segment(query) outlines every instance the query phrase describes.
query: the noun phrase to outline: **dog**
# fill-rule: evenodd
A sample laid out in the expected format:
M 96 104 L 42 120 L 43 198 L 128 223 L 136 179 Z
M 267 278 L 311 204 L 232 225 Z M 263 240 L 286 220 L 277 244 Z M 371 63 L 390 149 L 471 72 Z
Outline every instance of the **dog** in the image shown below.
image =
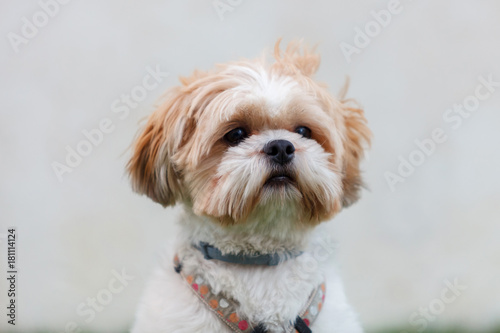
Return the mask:
M 274 59 L 270 63 L 265 57 L 220 65 L 211 71 L 196 71 L 189 77 L 179 78 L 182 84 L 167 91 L 161 104 L 151 115 L 133 145 L 133 152 L 127 168 L 135 191 L 166 207 L 179 203 L 183 209 L 174 257 L 161 264 L 154 273 L 138 308 L 131 333 L 243 332 L 247 333 L 320 332 L 358 333 L 363 331 L 355 313 L 346 300 L 339 275 L 330 260 L 325 258 L 328 252 L 320 223 L 329 220 L 344 208 L 355 202 L 363 185 L 360 174 L 360 163 L 371 136 L 364 113 L 355 101 L 344 98 L 347 86 L 337 99 L 329 93 L 326 86 L 312 78 L 319 66 L 320 56 L 301 42 L 292 42 L 282 51 L 279 40 L 274 47 Z

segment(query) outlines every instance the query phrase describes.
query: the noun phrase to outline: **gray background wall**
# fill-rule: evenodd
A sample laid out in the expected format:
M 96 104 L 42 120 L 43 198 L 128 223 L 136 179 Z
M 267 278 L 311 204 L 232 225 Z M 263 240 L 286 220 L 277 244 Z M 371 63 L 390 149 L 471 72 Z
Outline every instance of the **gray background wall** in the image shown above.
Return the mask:
M 413 313 L 428 306 L 441 313 L 423 322 L 438 327 L 465 325 L 471 333 L 494 324 L 500 316 L 499 288 L 500 262 L 499 187 L 500 87 L 473 106 L 479 76 L 500 82 L 500 2 L 492 0 L 460 1 L 401 0 L 389 23 L 378 31 L 372 14 L 393 5 L 394 1 L 251 1 L 221 0 L 231 8 L 219 16 L 211 1 L 74 1 L 47 9 L 54 14 L 44 22 L 41 4 L 35 1 L 1 2 L 0 21 L 0 74 L 0 217 L 2 242 L 0 268 L 5 272 L 5 234 L 8 226 L 18 227 L 18 332 L 45 328 L 52 332 L 70 332 L 71 325 L 103 332 L 124 331 L 132 321 L 134 310 L 149 272 L 175 235 L 176 209 L 164 209 L 145 198 L 133 194 L 124 171 L 129 146 L 141 120 L 151 112 L 161 93 L 195 68 L 208 69 L 218 62 L 259 56 L 263 48 L 271 49 L 279 36 L 286 42 L 300 37 L 312 44 L 318 43 L 323 63 L 316 77 L 338 92 L 347 74 L 351 77 L 351 93 L 364 107 L 376 139 L 363 167 L 370 190 L 364 192 L 362 200 L 326 226 L 338 245 L 336 256 L 344 276 L 347 293 L 367 329 L 401 326 L 422 327 L 409 321 Z M 108 131 L 75 168 L 58 179 L 52 167 L 53 162 L 65 163 L 68 146 L 74 150 L 85 137 L 82 131 L 96 128 L 108 118 Z M 140 93 L 143 78 L 154 68 L 170 73 L 126 114 L 115 112 L 122 94 Z M 125 270 L 133 279 L 95 314 L 78 315 L 89 297 L 105 296 L 115 272 Z M 386 180 L 386 172 L 398 173 L 399 159 L 411 157 L 420 164 L 392 190 Z M 435 128 L 441 128 L 447 139 L 422 159 L 415 141 L 430 138 Z M 340 49 L 344 42 L 355 46 L 357 29 L 372 28 L 369 43 L 365 42 L 348 60 Z M 440 310 L 441 290 L 456 279 L 468 288 Z M 447 110 L 466 101 L 472 110 L 469 117 L 445 121 Z M 6 309 L 6 279 L 0 278 L 0 308 Z M 32 23 L 34 16 L 40 26 L 37 32 L 22 29 L 24 16 Z M 10 329 L 2 309 L 0 331 Z

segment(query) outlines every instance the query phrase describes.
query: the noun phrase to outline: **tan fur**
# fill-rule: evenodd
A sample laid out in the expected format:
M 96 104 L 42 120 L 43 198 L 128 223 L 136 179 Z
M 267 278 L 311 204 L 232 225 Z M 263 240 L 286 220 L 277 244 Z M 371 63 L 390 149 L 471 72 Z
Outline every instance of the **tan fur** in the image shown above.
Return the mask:
M 345 142 L 345 158 L 343 170 L 344 170 L 344 178 L 343 183 L 344 195 L 343 204 L 345 208 L 359 199 L 359 191 L 363 184 L 361 177 L 360 166 L 360 161 L 364 154 L 364 149 L 365 145 L 370 143 L 371 139 L 371 132 L 366 124 L 366 120 L 363 113 L 363 110 L 352 101 L 346 100 L 342 102 L 345 112 L 344 116 L 346 125 L 347 135 Z
M 314 225 L 333 216 L 344 206 L 351 204 L 357 199 L 361 181 L 359 163 L 363 155 L 363 147 L 370 142 L 370 133 L 362 110 L 350 99 L 335 100 L 328 92 L 325 86 L 314 81 L 312 77 L 319 67 L 320 57 L 298 42 L 291 42 L 282 54 L 277 41 L 274 52 L 275 62 L 268 67 L 263 61 L 243 61 L 219 66 L 211 72 L 195 71 L 191 77 L 181 78 L 182 86 L 171 89 L 165 96 L 164 102 L 151 116 L 135 144 L 133 156 L 127 166 L 136 192 L 147 195 L 164 206 L 172 205 L 180 200 L 192 208 L 196 214 L 210 216 L 224 225 L 244 222 L 267 196 L 262 193 L 258 187 L 263 186 L 267 176 L 266 165 L 262 164 L 265 158 L 259 150 L 260 140 L 238 153 L 243 162 L 253 159 L 253 166 L 261 165 L 262 179 L 251 175 L 251 171 L 234 169 L 232 174 L 220 174 L 221 170 L 229 170 L 227 157 L 231 150 L 222 139 L 225 133 L 237 127 L 246 127 L 249 135 L 260 139 L 265 131 L 285 130 L 293 133 L 297 125 L 311 128 L 315 142 L 320 146 L 315 156 L 321 156 L 320 148 L 329 157 L 317 157 L 327 161 L 328 174 L 342 176 L 342 185 L 337 197 L 332 195 L 333 188 L 297 181 L 297 188 L 280 194 L 285 200 L 300 200 L 303 214 L 298 217 L 302 223 Z M 274 80 L 282 82 L 274 89 L 281 89 L 285 92 L 275 91 L 276 98 L 286 98 L 285 102 L 275 105 L 275 100 L 264 97 L 267 92 L 263 84 L 273 85 Z M 253 193 L 247 193 L 249 188 L 231 188 L 228 184 L 239 184 L 237 171 L 254 183 Z M 300 149 L 301 138 L 295 134 L 291 138 L 297 142 L 297 154 L 308 154 Z M 286 89 L 297 90 L 302 92 L 291 97 L 286 94 Z

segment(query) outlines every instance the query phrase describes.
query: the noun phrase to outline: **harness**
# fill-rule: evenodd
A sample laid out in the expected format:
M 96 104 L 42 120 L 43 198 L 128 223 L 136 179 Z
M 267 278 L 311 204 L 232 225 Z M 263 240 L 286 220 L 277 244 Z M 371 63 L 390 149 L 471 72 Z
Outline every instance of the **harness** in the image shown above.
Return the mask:
M 183 280 L 199 299 L 214 314 L 235 333 L 266 333 L 264 323 L 253 323 L 249 322 L 248 318 L 242 318 L 236 313 L 240 305 L 238 301 L 223 295 L 223 293 L 215 294 L 211 288 L 201 275 L 197 274 L 187 275 L 182 271 L 182 263 L 177 255 L 175 255 L 174 262 L 174 269 L 183 279 Z M 306 303 L 298 315 L 293 323 L 287 323 L 285 327 L 285 333 L 312 333 L 310 327 L 317 317 L 324 303 L 326 287 L 323 282 L 314 289 Z M 205 243 L 200 243 L 196 248 L 201 251 L 207 260 L 215 259 L 233 263 L 254 264 L 253 259 L 257 260 L 262 265 L 277 265 L 276 261 L 273 259 L 275 255 L 259 255 L 248 257 L 241 255 L 222 255 L 219 250 Z M 216 249 L 210 251 L 212 256 L 206 254 L 206 248 Z M 293 257 L 287 255 L 286 259 Z M 239 259 L 235 261 L 235 257 Z

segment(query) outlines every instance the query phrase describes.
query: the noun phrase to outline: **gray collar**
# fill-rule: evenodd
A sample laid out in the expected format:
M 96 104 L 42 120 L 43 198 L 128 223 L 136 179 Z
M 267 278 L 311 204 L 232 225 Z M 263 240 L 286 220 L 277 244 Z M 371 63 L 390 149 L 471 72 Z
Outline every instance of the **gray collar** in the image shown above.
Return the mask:
M 275 266 L 287 260 L 297 257 L 302 254 L 302 251 L 288 251 L 280 253 L 260 254 L 257 253 L 253 255 L 245 254 L 224 254 L 217 248 L 205 242 L 198 243 L 193 246 L 200 251 L 204 256 L 205 259 L 210 260 L 214 259 L 230 263 L 246 265 L 260 265 Z

